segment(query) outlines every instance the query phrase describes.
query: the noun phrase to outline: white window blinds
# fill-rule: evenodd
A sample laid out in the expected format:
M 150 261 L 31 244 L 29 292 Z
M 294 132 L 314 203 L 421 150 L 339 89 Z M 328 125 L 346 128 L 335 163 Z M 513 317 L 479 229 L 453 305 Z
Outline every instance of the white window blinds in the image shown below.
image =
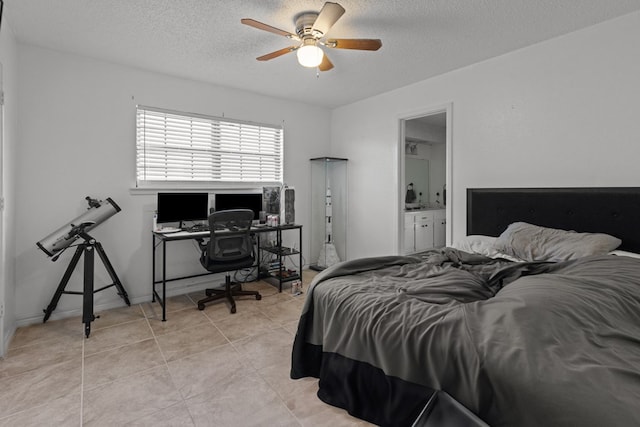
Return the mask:
M 281 183 L 283 164 L 283 130 L 281 126 L 266 125 L 194 114 L 171 111 L 142 106 L 137 106 L 137 184 L 152 181 L 231 183 Z

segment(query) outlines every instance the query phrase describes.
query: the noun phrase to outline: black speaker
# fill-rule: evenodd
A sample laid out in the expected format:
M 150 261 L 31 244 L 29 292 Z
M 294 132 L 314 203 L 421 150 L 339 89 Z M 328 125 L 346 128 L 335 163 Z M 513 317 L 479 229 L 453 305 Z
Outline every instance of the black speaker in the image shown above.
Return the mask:
M 295 190 L 292 188 L 284 188 L 281 197 L 281 204 L 282 208 L 281 219 L 281 223 L 288 224 L 293 224 L 295 221 Z

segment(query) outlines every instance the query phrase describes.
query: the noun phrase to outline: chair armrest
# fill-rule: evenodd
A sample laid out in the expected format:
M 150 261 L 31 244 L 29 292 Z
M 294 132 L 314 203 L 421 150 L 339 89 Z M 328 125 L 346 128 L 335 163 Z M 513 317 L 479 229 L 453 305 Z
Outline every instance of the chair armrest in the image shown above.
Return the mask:
M 206 251 L 208 246 L 208 242 L 204 242 L 206 241 L 202 238 L 198 238 L 194 240 L 198 243 L 198 244 L 201 251 Z

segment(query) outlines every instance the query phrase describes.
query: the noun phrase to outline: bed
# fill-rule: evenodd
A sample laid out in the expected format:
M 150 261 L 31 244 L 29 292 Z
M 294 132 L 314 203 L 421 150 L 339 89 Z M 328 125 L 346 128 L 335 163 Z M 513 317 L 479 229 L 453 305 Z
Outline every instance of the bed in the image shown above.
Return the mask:
M 456 245 L 411 256 L 375 257 L 342 262 L 319 273 L 311 284 L 299 323 L 292 354 L 291 378 L 319 377 L 319 398 L 373 424 L 388 426 L 411 425 L 434 392 L 445 392 L 491 426 L 640 426 L 640 258 L 640 188 L 619 188 L 503 189 L 468 189 L 467 239 Z

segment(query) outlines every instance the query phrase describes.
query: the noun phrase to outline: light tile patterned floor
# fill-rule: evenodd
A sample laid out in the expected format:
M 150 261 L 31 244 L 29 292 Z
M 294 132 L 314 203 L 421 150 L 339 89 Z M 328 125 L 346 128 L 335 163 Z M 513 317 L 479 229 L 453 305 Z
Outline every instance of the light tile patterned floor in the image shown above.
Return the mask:
M 225 302 L 212 303 L 200 312 L 194 303 L 204 295 L 200 293 L 174 297 L 167 301 L 167 322 L 161 322 L 159 304 L 151 302 L 95 313 L 101 317 L 92 323 L 90 338 L 84 339 L 84 326 L 78 317 L 48 322 L 18 329 L 6 357 L 0 361 L 0 426 L 341 426 L 366 426 L 370 424 L 350 416 L 344 411 L 321 402 L 317 397 L 317 379 L 307 378 L 293 381 L 289 377 L 291 348 L 299 316 L 306 294 L 294 296 L 287 292 L 279 293 L 272 285 L 258 282 L 245 285 L 246 289 L 257 289 L 263 294 L 262 300 L 257 301 L 252 297 L 237 298 L 237 313 L 232 315 Z M 315 273 L 304 271 L 304 290 Z

